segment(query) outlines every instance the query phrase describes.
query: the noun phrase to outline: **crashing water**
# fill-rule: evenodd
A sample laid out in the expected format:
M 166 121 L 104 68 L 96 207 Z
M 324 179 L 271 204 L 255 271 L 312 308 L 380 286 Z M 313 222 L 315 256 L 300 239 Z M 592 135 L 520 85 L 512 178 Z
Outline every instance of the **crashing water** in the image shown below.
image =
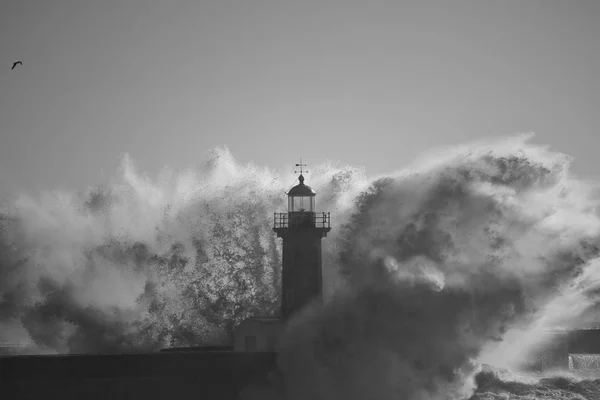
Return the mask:
M 362 169 L 329 163 L 313 169 L 308 183 L 317 191 L 317 210 L 330 211 L 334 228 L 323 243 L 326 303 L 309 307 L 289 325 L 280 344 L 280 379 L 272 389 L 274 398 L 301 399 L 462 399 L 485 386 L 490 393 L 508 378 L 477 373 L 481 362 L 502 367 L 519 366 L 546 340 L 542 334 L 554 326 L 572 326 L 582 321 L 600 320 L 596 312 L 600 221 L 595 211 L 599 201 L 596 182 L 584 182 L 569 174 L 569 157 L 529 143 L 529 135 L 469 145 L 429 154 L 401 171 L 369 180 Z M 295 177 L 252 165 L 240 165 L 226 149 L 213 150 L 203 166 L 178 174 L 166 171 L 155 182 L 136 172 L 130 159 L 125 158 L 119 178 L 83 193 L 51 192 L 34 199 L 23 194 L 3 206 L 0 235 L 0 341 L 30 345 L 38 352 L 82 352 L 151 350 L 167 346 L 228 343 L 233 325 L 251 315 L 277 313 L 279 300 L 281 247 L 271 230 L 272 212 L 285 210 L 285 191 L 294 183 Z M 539 391 L 536 386 L 555 384 L 539 381 L 520 384 Z
M 469 400 L 595 400 L 600 399 L 600 379 L 589 378 L 585 379 L 566 372 L 543 376 L 521 375 L 506 371 L 491 368 L 487 368 L 476 376 L 477 390 Z

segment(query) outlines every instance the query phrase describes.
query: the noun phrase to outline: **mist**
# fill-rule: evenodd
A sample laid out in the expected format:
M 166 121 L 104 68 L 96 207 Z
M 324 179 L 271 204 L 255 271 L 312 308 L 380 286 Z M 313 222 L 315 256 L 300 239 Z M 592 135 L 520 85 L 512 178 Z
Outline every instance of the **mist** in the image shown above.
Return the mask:
M 435 158 L 422 159 L 412 167 L 373 181 L 356 199 L 356 207 L 341 231 L 339 242 L 338 272 L 345 278 L 346 286 L 324 305 L 313 305 L 290 323 L 279 348 L 282 377 L 274 398 L 355 399 L 467 399 L 477 387 L 475 378 L 483 362 L 500 367 L 519 368 L 550 340 L 547 330 L 580 326 L 585 316 L 595 313 L 599 287 L 597 193 L 597 184 L 578 180 L 569 174 L 569 157 L 528 143 L 532 135 L 524 135 L 499 142 L 481 143 L 438 152 Z
M 142 351 L 174 346 L 229 343 L 233 327 L 243 319 L 256 314 L 273 314 L 279 311 L 281 247 L 272 231 L 272 212 L 284 211 L 287 203 L 285 193 L 296 178 L 290 173 L 280 175 L 266 168 L 238 164 L 226 147 L 208 151 L 203 164 L 178 173 L 165 169 L 155 181 L 137 171 L 131 158 L 126 155 L 114 178 L 100 185 L 92 186 L 84 193 L 58 191 L 42 193 L 36 198 L 22 194 L 2 204 L 0 235 L 0 341 L 35 347 L 36 351 L 56 353 Z M 330 165 L 319 166 L 312 182 L 321 189 L 320 204 L 334 215 L 343 215 L 364 174 L 360 169 Z
M 598 184 L 572 176 L 568 156 L 531 143 L 533 135 L 527 134 L 437 150 L 384 176 L 368 177 L 365 169 L 332 162 L 312 167 L 306 182 L 317 191 L 317 210 L 332 213 L 332 231 L 323 242 L 325 304 L 311 306 L 289 324 L 280 348 L 282 377 L 287 397 L 336 398 L 456 398 L 472 391 L 479 361 L 509 366 L 521 364 L 543 339 L 538 333 L 554 327 L 572 327 L 594 318 L 598 296 Z M 153 180 L 139 172 L 127 155 L 114 178 L 83 193 L 56 191 L 33 197 L 20 195 L 2 205 L 0 241 L 0 341 L 24 343 L 39 352 L 59 353 L 145 351 L 174 346 L 229 343 L 234 325 L 252 315 L 274 315 L 279 311 L 281 247 L 271 229 L 273 213 L 286 210 L 285 191 L 295 184 L 295 175 L 250 164 L 241 166 L 226 148 L 210 150 L 203 164 L 182 172 L 166 171 Z

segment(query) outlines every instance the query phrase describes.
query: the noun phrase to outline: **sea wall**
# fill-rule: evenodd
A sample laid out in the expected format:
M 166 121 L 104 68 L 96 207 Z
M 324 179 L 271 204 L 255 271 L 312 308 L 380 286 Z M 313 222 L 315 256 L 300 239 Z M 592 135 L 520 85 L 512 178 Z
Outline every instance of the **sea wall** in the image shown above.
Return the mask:
M 195 351 L 191 350 L 141 354 L 97 355 L 60 355 L 10 356 L 0 357 L 0 399 L 27 399 L 96 400 L 114 400 L 140 398 L 147 400 L 161 399 L 178 400 L 203 398 L 238 399 L 241 391 L 250 387 L 266 384 L 272 374 L 276 373 L 277 353 L 247 353 L 227 351 Z M 534 367 L 539 370 L 564 369 L 589 361 L 583 354 L 600 354 L 600 330 L 565 332 L 557 334 L 553 343 L 541 353 Z M 569 356 L 573 354 L 579 354 L 574 358 Z
M 197 399 L 202 398 L 237 399 L 242 389 L 266 381 L 271 373 L 275 370 L 276 353 L 196 352 L 166 352 L 146 354 L 34 356 L 0 357 L 0 399 L 29 399 L 96 400 L 112 400 L 142 398 L 146 400 L 159 399 Z
M 546 371 L 556 369 L 578 369 L 581 360 L 587 360 L 586 356 L 600 355 L 600 330 L 592 329 L 586 330 L 560 331 L 552 332 L 553 338 L 544 348 L 539 350 L 536 354 L 535 359 L 527 368 Z M 572 355 L 576 355 L 574 362 Z

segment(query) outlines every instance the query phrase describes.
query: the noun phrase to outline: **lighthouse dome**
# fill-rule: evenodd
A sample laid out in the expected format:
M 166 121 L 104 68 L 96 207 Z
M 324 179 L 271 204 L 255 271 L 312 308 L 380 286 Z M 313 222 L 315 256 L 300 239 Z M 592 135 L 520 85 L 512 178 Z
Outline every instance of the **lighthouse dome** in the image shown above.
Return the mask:
M 289 192 L 288 191 L 288 196 L 309 196 L 311 197 L 316 195 L 316 192 L 309 186 L 304 184 L 304 177 L 300 174 L 299 179 L 300 183 L 297 185 L 291 188 Z

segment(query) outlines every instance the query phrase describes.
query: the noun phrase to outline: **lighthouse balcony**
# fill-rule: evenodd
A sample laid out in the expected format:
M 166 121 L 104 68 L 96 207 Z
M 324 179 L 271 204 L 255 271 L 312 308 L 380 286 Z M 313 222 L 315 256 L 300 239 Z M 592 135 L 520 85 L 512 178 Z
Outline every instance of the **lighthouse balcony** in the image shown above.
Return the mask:
M 325 213 L 325 212 L 320 213 L 299 211 L 300 212 L 276 213 L 274 215 L 274 229 L 297 228 L 313 228 L 330 229 L 330 212 Z

